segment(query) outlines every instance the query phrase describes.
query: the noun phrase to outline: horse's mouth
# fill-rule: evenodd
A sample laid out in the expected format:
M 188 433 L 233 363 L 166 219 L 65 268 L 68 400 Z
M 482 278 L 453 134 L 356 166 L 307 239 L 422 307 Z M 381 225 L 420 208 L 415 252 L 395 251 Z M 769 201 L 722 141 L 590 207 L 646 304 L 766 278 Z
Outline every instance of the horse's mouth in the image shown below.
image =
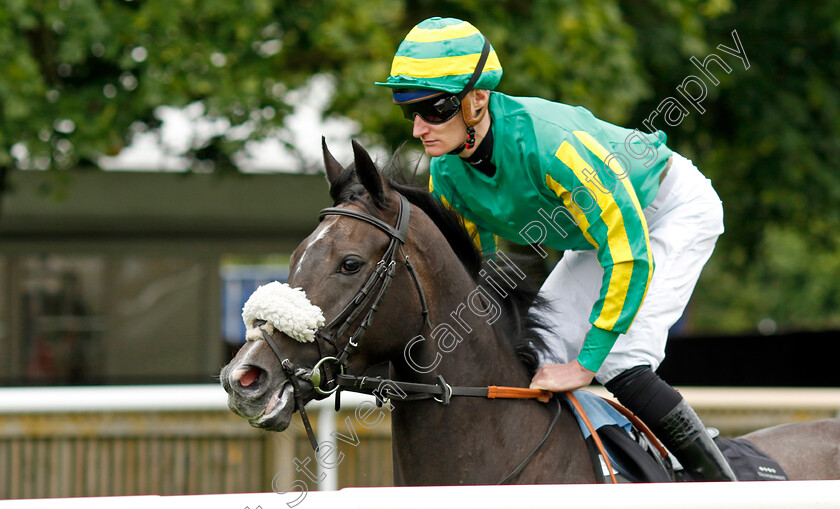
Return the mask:
M 294 389 L 291 383 L 286 383 L 281 386 L 276 393 L 269 398 L 261 415 L 252 419 L 249 419 L 249 423 L 254 427 L 274 431 L 284 431 L 289 426 L 292 416 L 296 409 L 296 405 L 294 395 Z

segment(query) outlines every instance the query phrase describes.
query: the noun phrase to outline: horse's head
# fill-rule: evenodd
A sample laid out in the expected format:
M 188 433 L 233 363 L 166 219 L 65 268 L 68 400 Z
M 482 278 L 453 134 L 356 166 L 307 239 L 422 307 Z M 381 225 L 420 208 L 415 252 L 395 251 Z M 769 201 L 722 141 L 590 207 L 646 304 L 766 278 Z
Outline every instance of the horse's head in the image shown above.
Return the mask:
M 242 312 L 248 331 L 246 344 L 221 372 L 221 383 L 229 395 L 229 408 L 255 426 L 279 431 L 286 428 L 299 405 L 320 397 L 335 388 L 335 375 L 343 369 L 359 375 L 369 366 L 391 360 L 393 351 L 422 329 L 425 322 L 421 278 L 435 277 L 422 267 L 415 271 L 406 257 L 420 258 L 416 240 L 407 241 L 427 219 L 418 208 L 414 214 L 410 204 L 383 179 L 366 151 L 354 141 L 354 165 L 344 169 L 323 146 L 326 172 L 335 206 L 321 211 L 321 223 L 297 248 L 291 258 L 288 286 L 275 285 L 255 292 Z

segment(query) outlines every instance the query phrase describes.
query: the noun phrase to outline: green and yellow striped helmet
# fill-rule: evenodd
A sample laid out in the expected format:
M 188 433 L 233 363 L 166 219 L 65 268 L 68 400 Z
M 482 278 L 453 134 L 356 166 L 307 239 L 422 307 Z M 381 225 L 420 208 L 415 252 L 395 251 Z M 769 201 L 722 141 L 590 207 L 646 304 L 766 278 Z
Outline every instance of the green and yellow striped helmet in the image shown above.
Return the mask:
M 485 44 L 485 37 L 470 23 L 459 19 L 434 17 L 421 22 L 410 31 L 400 45 L 393 60 L 390 75 L 386 82 L 376 82 L 376 85 L 397 89 L 417 89 L 434 90 L 457 94 L 462 91 L 473 75 Z M 502 68 L 495 50 L 490 45 L 490 52 L 481 74 L 473 88 L 493 90 L 498 84 L 502 75 Z

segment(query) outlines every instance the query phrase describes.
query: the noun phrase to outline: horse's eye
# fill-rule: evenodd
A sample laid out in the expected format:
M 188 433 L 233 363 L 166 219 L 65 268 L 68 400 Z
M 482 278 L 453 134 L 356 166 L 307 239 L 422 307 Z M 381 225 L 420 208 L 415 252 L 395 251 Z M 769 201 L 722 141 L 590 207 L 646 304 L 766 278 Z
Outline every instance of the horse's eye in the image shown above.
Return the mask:
M 342 263 L 338 271 L 339 272 L 347 274 L 351 274 L 355 273 L 359 271 L 363 264 L 361 260 L 354 258 L 346 258 Z

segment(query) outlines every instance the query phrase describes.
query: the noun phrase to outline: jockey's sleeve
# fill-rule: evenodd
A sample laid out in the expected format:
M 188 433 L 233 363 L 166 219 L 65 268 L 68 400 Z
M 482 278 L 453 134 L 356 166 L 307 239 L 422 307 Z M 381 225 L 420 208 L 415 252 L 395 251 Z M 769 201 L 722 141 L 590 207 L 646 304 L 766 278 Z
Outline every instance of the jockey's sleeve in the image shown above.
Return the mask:
M 604 271 L 600 293 L 592 309 L 589 320 L 592 325 L 578 358 L 579 363 L 589 370 L 597 372 L 620 333 L 626 333 L 643 302 L 653 271 L 653 260 L 646 221 L 640 204 L 627 172 L 606 148 L 585 131 L 574 131 L 557 148 L 545 174 L 545 185 L 558 196 L 577 222 L 579 230 L 586 240 L 597 252 L 597 258 Z

